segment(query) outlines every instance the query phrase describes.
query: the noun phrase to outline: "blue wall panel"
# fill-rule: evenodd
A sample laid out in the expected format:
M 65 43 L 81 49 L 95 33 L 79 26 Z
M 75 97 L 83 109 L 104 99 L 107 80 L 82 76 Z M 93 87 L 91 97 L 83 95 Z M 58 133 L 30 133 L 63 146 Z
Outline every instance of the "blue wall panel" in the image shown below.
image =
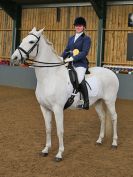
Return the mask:
M 36 78 L 34 69 L 30 68 L 19 67 L 1 66 L 0 67 L 0 85 L 10 86 L 15 87 L 24 88 L 35 89 L 36 85 Z M 133 100 L 133 75 L 125 74 L 117 74 L 120 84 L 120 86 L 118 94 L 118 98 L 125 99 Z

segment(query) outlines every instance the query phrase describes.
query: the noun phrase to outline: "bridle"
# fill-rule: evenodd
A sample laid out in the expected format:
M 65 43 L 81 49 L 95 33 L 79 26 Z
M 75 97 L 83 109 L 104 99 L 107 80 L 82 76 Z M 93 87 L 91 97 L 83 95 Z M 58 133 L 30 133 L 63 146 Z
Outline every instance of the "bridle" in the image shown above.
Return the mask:
M 38 67 L 55 67 L 60 66 L 65 64 L 65 62 L 55 63 L 51 63 L 38 61 L 31 59 L 29 59 L 29 58 L 30 53 L 35 49 L 33 48 L 37 47 L 36 57 L 37 56 L 39 48 L 39 43 L 40 37 L 39 37 L 32 33 L 29 33 L 29 35 L 32 35 L 36 37 L 37 39 L 37 40 L 33 46 L 27 51 L 25 50 L 21 47 L 20 46 L 17 48 L 19 52 L 21 57 L 21 61 L 25 64 L 29 66 Z M 27 61 L 32 61 L 34 63 L 38 63 L 42 65 L 36 65 L 31 63 L 27 63 Z M 22 51 L 25 55 L 26 53 L 27 58 L 25 59 L 23 58 L 22 53 Z
M 30 51 L 26 51 L 22 48 L 20 46 L 17 48 L 21 56 L 21 61 L 24 62 L 24 59 L 22 55 L 22 51 L 25 55 L 26 54 L 28 60 L 29 58 L 29 54 L 33 51 L 36 46 L 37 46 L 37 50 L 36 57 L 38 53 L 39 44 L 38 43 L 40 39 L 41 38 L 32 33 L 29 33 L 29 35 L 32 35 L 36 37 L 37 39 L 37 40 L 33 46 L 32 45 L 31 49 L 28 50 Z

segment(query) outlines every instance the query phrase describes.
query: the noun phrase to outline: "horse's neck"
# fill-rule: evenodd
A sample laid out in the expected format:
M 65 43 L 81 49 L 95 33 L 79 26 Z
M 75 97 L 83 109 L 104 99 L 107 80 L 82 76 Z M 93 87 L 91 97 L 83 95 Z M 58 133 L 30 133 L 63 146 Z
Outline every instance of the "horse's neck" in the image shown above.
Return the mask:
M 54 52 L 54 50 L 47 40 L 47 39 L 44 38 L 46 37 L 41 36 L 39 44 L 39 52 L 38 50 L 37 60 L 39 61 L 51 63 L 54 62 L 54 63 L 58 62 L 58 63 L 62 61 L 60 60 L 58 55 Z
M 60 63 L 62 62 L 58 55 L 56 54 L 52 48 L 53 47 L 49 44 L 48 43 L 43 37 L 43 35 L 40 39 L 39 45 L 39 49 L 38 54 L 36 58 L 37 61 L 45 62 L 50 63 Z M 53 78 L 54 75 L 54 79 L 56 77 L 60 77 L 58 76 L 63 74 L 65 69 L 66 69 L 65 66 L 60 66 L 58 67 L 49 67 L 39 68 L 35 68 L 35 70 L 38 82 L 39 80 L 48 80 Z M 60 74 L 56 74 L 58 73 L 60 72 Z M 39 63 L 38 65 L 40 65 Z M 47 63 L 46 65 L 48 65 Z

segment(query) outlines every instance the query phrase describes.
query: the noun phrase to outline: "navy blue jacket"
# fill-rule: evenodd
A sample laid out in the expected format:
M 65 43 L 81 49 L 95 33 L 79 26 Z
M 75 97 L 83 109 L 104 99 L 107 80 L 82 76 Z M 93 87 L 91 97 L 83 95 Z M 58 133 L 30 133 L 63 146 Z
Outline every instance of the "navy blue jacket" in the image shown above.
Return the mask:
M 83 33 L 75 42 L 74 44 L 74 41 L 75 35 L 70 37 L 68 41 L 68 43 L 63 53 L 62 52 L 62 56 L 65 60 L 65 58 L 73 56 L 72 57 L 74 58 L 73 65 L 76 67 L 83 67 L 88 68 L 87 58 L 86 57 L 88 54 L 90 48 L 91 42 L 91 41 L 90 37 L 87 36 Z M 78 49 L 79 50 L 79 54 L 75 56 L 74 57 L 72 52 L 74 49 Z

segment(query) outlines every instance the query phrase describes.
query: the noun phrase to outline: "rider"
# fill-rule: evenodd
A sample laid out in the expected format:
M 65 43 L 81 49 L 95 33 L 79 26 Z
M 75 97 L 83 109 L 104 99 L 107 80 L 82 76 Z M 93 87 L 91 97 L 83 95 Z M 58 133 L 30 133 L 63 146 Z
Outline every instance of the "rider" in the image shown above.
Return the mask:
M 74 21 L 74 25 L 76 34 L 75 35 L 70 37 L 68 41 L 68 43 L 63 53 L 62 52 L 62 56 L 66 63 L 67 62 L 72 62 L 72 64 L 77 73 L 79 85 L 79 90 L 80 90 L 82 94 L 84 99 L 84 103 L 83 108 L 85 109 L 89 109 L 89 103 L 88 92 L 85 80 L 85 74 L 88 67 L 88 61 L 86 57 L 88 54 L 90 48 L 91 42 L 91 40 L 89 36 L 85 35 L 84 31 L 86 27 L 86 20 L 82 17 L 77 17 Z

